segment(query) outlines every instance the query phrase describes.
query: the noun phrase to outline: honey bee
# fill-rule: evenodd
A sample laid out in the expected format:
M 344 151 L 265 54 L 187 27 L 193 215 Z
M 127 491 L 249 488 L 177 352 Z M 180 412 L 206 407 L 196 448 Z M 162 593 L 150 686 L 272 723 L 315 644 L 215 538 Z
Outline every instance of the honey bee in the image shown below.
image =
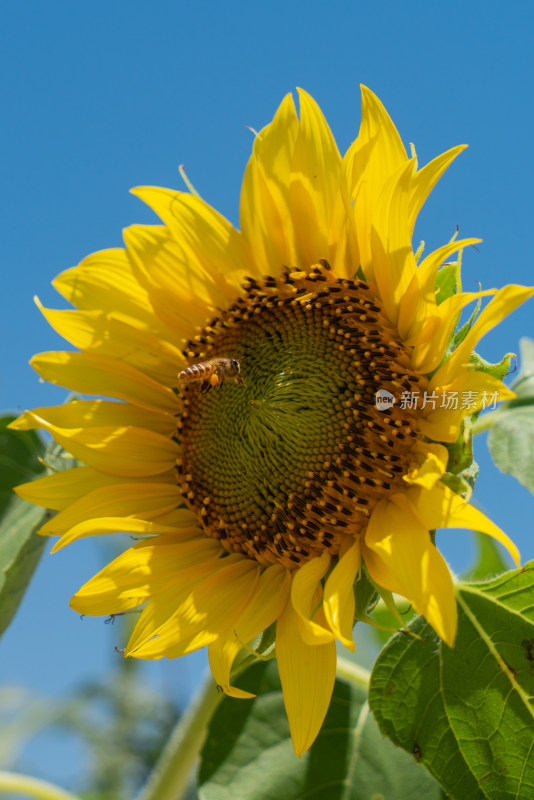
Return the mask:
M 200 391 L 206 392 L 218 385 L 221 389 L 223 383 L 226 378 L 232 378 L 236 384 L 245 386 L 241 374 L 240 360 L 233 358 L 228 358 L 220 357 L 197 363 L 191 365 L 184 370 L 180 372 L 178 378 L 186 383 L 201 383 Z

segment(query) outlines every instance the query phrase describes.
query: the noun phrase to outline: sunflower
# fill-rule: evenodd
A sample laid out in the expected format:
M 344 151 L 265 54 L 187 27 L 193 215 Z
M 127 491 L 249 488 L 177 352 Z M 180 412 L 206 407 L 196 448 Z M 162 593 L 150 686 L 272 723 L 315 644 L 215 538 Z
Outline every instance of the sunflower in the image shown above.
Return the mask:
M 518 551 L 502 531 L 445 483 L 450 445 L 457 440 L 465 417 L 479 411 L 488 395 L 501 400 L 513 395 L 500 380 L 476 368 L 469 358 L 479 339 L 532 293 L 530 289 L 510 285 L 498 291 L 457 292 L 438 303 L 435 292 L 437 271 L 450 255 L 480 240 L 452 241 L 421 259 L 411 246 L 415 217 L 437 181 L 463 147 L 454 147 L 419 170 L 378 98 L 362 87 L 362 121 L 358 137 L 342 158 L 316 101 L 301 90 L 298 116 L 291 95 L 285 97 L 271 123 L 256 135 L 242 186 L 239 231 L 196 194 L 146 186 L 133 191 L 161 217 L 162 225 L 134 225 L 124 231 L 125 248 L 99 251 L 57 277 L 53 284 L 75 309 L 42 311 L 50 325 L 79 351 L 39 354 L 31 363 L 42 378 L 80 393 L 119 400 L 74 400 L 63 406 L 33 409 L 13 424 L 19 429 L 44 428 L 83 465 L 18 487 L 21 497 L 59 512 L 42 527 L 41 534 L 61 536 L 54 550 L 85 536 L 123 531 L 138 540 L 81 588 L 70 603 L 80 614 L 109 615 L 143 606 L 125 652 L 139 659 L 175 658 L 208 645 L 214 680 L 232 697 L 252 696 L 231 685 L 231 668 L 239 651 L 276 622 L 276 654 L 293 743 L 298 756 L 314 742 L 328 708 L 336 672 L 336 639 L 353 651 L 353 620 L 367 611 L 356 608 L 353 586 L 364 569 L 380 593 L 405 597 L 450 647 L 454 644 L 457 615 L 452 577 L 432 538 L 435 528 L 466 528 L 486 533 L 504 544 L 518 563 Z M 449 346 L 463 307 L 487 294 L 493 297 L 454 349 Z

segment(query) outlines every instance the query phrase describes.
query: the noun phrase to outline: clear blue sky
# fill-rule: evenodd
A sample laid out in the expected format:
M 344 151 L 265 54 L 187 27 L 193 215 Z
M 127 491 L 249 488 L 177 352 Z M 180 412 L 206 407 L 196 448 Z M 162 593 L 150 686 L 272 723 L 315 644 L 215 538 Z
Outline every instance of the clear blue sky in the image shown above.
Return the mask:
M 0 407 L 8 411 L 63 402 L 65 391 L 41 383 L 26 363 L 35 351 L 64 348 L 32 303 L 36 293 L 47 306 L 62 305 L 49 285 L 52 278 L 93 250 L 121 245 L 121 228 L 133 223 L 154 221 L 150 212 L 127 191 L 138 183 L 181 187 L 177 169 L 182 162 L 201 195 L 236 223 L 241 177 L 253 140 L 247 125 L 258 128 L 268 122 L 284 93 L 302 85 L 320 104 L 343 151 L 358 133 L 360 81 L 371 87 L 385 103 L 406 144 L 414 141 L 421 164 L 458 142 L 470 144 L 434 192 L 416 227 L 416 240 L 424 238 L 429 249 L 448 240 L 458 223 L 462 236 L 481 236 L 484 244 L 465 253 L 464 286 L 469 289 L 479 281 L 486 287 L 533 282 L 531 232 L 533 221 L 532 97 L 534 5 L 527 2 L 496 3 L 375 0 L 284 2 L 190 2 L 149 0 L 5 0 L 0 11 L 2 202 L 0 233 L 3 284 L 1 316 L 5 340 L 0 377 Z M 115 656 L 112 626 L 89 620 L 83 623 L 66 607 L 71 593 L 98 568 L 102 554 L 91 540 L 43 560 L 25 603 L 0 645 L 0 682 L 19 682 L 52 695 L 104 669 Z M 475 495 L 483 510 L 518 542 L 524 558 L 533 558 L 532 523 L 534 501 L 527 491 L 491 466 L 483 439 L 477 443 L 482 475 Z M 534 336 L 532 303 L 486 337 L 480 350 L 485 357 L 496 360 L 506 351 L 517 351 L 520 335 Z M 147 667 L 151 680 L 186 696 L 194 682 L 198 659 L 192 664 L 158 664 Z M 466 564 L 468 536 L 450 533 L 456 544 L 448 552 L 456 569 Z M 47 775 L 61 779 L 70 773 L 56 752 Z

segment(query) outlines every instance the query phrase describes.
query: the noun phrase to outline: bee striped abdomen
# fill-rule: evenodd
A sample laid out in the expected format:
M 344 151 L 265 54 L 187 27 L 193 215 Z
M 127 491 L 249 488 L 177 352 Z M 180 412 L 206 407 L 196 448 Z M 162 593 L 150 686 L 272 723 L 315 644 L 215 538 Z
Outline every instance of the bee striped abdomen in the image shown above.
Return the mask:
M 218 385 L 221 386 L 225 378 L 233 378 L 235 383 L 243 383 L 240 373 L 240 365 L 238 360 L 234 358 L 216 358 L 209 361 L 201 362 L 191 365 L 179 373 L 179 379 L 187 383 L 201 382 L 201 391 L 205 392 Z
M 191 365 L 179 373 L 179 379 L 189 382 L 195 382 L 207 379 L 214 374 L 215 366 L 209 362 L 203 362 Z

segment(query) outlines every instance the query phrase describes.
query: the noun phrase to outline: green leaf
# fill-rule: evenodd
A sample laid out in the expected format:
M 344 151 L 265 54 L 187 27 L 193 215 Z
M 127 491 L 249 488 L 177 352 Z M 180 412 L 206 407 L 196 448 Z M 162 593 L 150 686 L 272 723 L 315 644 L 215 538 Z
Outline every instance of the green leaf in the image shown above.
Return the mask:
M 469 318 L 464 325 L 455 332 L 453 336 L 447 352 L 448 355 L 455 350 L 463 341 L 469 332 L 479 312 L 481 305 L 481 298 L 478 298 L 476 305 Z
M 240 687 L 259 694 L 254 700 L 241 700 L 225 697 L 212 718 L 202 753 L 199 774 L 199 795 L 202 800 L 263 800 L 309 798 L 327 798 L 331 800 L 369 800 L 373 798 L 388 800 L 438 800 L 443 797 L 440 787 L 425 770 L 381 735 L 367 705 L 365 691 L 336 680 L 332 702 L 321 732 L 311 749 L 299 759 L 295 756 L 291 743 L 276 664 L 269 662 L 254 665 L 242 674 L 239 681 Z
M 494 462 L 503 473 L 511 474 L 534 495 L 534 405 L 526 405 L 497 412 L 496 419 L 488 437 L 488 446 Z
M 32 431 L 12 431 L 5 427 L 15 417 L 5 415 L 0 420 L 0 463 L 2 467 L 0 485 L 0 634 L 4 631 L 11 621 L 22 598 L 42 552 L 46 539 L 37 535 L 34 531 L 43 524 L 48 513 L 44 509 L 34 506 L 19 498 L 12 491 L 12 487 L 30 480 L 43 472 L 45 468 L 41 460 L 45 452 L 44 442 Z
M 418 617 L 409 626 L 419 639 L 396 635 L 377 658 L 371 679 L 370 704 L 383 732 L 428 768 L 453 800 L 531 800 L 534 796 L 534 759 L 532 755 L 534 732 L 534 561 L 522 569 L 511 571 L 485 583 L 461 584 L 457 587 L 459 623 L 456 645 L 452 649 L 442 643 L 422 617 Z

